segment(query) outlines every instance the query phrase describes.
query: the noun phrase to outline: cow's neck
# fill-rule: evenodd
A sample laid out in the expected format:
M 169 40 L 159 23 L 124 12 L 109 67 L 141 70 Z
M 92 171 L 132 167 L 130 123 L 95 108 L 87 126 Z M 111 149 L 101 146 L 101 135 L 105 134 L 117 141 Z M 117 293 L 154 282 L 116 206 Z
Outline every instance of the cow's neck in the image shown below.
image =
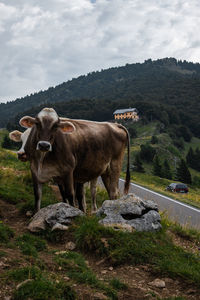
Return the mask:
M 37 171 L 38 175 L 37 173 L 38 177 L 41 177 L 42 173 L 43 164 L 45 156 L 46 156 L 46 152 L 42 153 L 41 152 L 40 158 L 38 162 L 38 166 Z

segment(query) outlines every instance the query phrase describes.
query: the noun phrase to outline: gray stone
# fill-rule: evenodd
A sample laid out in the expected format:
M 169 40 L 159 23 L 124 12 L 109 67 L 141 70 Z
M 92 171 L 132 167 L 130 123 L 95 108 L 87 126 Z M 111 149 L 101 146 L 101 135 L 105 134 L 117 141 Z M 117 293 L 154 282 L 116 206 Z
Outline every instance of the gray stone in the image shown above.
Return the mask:
M 153 281 L 148 283 L 148 285 L 160 288 L 165 288 L 165 281 L 158 278 L 157 278 Z
M 76 248 L 76 244 L 71 241 L 67 243 L 66 243 L 65 247 L 67 250 L 71 250 L 72 251 Z
M 74 207 L 73 207 L 66 203 L 61 202 L 56 204 L 47 206 L 48 207 L 43 208 L 35 214 L 31 222 L 29 223 L 28 228 L 31 232 L 36 232 L 50 228 L 54 230 L 57 229 L 61 229 L 61 227 L 63 231 L 63 225 L 67 225 L 71 224 L 72 219 L 78 216 L 81 216 L 85 214 L 80 210 Z M 66 231 L 67 227 L 65 227 Z
M 160 216 L 158 212 L 158 208 L 157 204 L 152 201 L 147 200 L 143 200 L 133 194 L 129 194 L 119 199 L 115 200 L 108 200 L 104 201 L 102 207 L 97 211 L 96 215 L 100 217 L 105 216 L 102 220 L 98 221 L 102 224 L 106 226 L 112 226 L 112 224 L 115 229 L 116 223 L 120 229 L 120 223 L 122 228 L 127 228 L 123 225 L 128 225 L 129 230 L 130 232 L 130 225 L 134 230 L 141 231 L 155 231 L 161 229 Z

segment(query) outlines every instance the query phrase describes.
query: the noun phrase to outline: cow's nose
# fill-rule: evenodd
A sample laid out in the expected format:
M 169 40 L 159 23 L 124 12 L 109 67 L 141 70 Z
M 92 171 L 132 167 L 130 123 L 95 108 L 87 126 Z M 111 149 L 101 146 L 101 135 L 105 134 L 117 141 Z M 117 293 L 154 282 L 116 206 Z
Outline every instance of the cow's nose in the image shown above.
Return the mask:
M 17 152 L 18 158 L 20 160 L 24 162 L 25 161 L 27 161 L 27 156 L 25 152 Z
M 39 150 L 43 152 L 51 151 L 51 144 L 49 142 L 43 141 L 39 141 L 37 145 L 37 150 Z

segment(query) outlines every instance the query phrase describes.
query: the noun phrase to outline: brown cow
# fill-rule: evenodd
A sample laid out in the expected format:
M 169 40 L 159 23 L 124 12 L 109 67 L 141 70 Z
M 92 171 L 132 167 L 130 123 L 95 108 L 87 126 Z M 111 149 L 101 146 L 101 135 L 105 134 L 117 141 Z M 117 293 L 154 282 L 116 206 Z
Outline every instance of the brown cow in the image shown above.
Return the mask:
M 39 211 L 42 192 L 42 183 L 46 182 L 53 178 L 56 182 L 64 187 L 63 193 L 72 206 L 74 202 L 75 189 L 79 205 L 79 208 L 83 210 L 83 184 L 88 181 L 94 180 L 100 175 L 111 199 L 117 198 L 118 192 L 118 181 L 122 164 L 126 143 L 128 146 L 128 153 L 126 177 L 124 192 L 128 192 L 130 180 L 129 165 L 129 135 L 127 129 L 121 125 L 105 122 L 94 122 L 83 120 L 75 120 L 61 121 L 53 108 L 45 108 L 34 118 L 26 116 L 20 120 L 20 124 L 26 128 L 32 128 L 26 144 L 24 148 L 31 165 L 31 169 L 34 187 L 35 201 L 35 207 Z
M 22 161 L 22 162 L 26 162 L 27 160 L 27 156 L 24 149 L 25 145 L 31 130 L 31 128 L 27 128 L 25 132 L 21 132 L 17 130 L 15 130 L 9 133 L 9 138 L 14 141 L 17 142 L 22 142 L 22 144 L 21 148 L 17 151 L 18 159 Z M 92 202 L 92 213 L 96 212 L 97 208 L 96 201 L 96 195 L 97 179 L 93 179 L 95 180 L 91 180 L 90 185 L 91 196 Z M 58 184 L 58 185 L 63 201 L 65 201 L 65 194 L 62 185 Z M 85 210 L 86 208 L 85 198 L 83 204 Z M 69 119 L 64 118 L 60 118 L 60 119 L 65 121 Z

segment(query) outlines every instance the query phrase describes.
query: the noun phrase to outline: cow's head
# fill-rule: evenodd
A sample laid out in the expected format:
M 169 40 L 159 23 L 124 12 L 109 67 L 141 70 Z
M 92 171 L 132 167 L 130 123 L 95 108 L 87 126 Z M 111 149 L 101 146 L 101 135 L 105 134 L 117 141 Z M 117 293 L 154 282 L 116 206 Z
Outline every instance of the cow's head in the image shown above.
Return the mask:
M 54 142 L 56 134 L 58 130 L 62 132 L 64 134 L 70 134 L 75 131 L 75 127 L 71 122 L 67 121 L 60 120 L 55 110 L 51 108 L 44 108 L 37 116 L 36 118 L 35 118 L 28 116 L 23 117 L 20 121 L 20 125 L 26 128 L 30 128 L 35 127 L 36 151 L 37 150 L 44 152 L 52 151 L 52 146 Z
M 25 132 L 21 132 L 17 130 L 13 131 L 9 133 L 9 138 L 14 141 L 17 142 L 22 142 L 22 144 L 21 148 L 17 151 L 18 159 L 24 162 L 27 161 L 27 156 L 24 149 L 26 143 L 31 130 L 31 128 L 28 128 Z

